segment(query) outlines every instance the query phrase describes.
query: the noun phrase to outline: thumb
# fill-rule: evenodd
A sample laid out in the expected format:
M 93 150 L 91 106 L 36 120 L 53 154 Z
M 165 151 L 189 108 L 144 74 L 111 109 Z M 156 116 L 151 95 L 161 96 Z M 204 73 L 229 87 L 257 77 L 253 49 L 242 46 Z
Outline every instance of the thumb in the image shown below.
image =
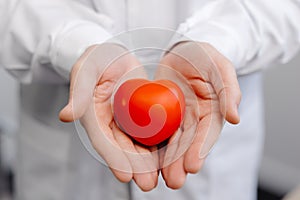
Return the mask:
M 59 115 L 59 119 L 63 122 L 71 122 L 75 120 L 73 116 L 73 113 L 71 103 L 69 103 L 60 111 Z
M 215 51 L 214 60 L 216 65 L 213 73 L 211 73 L 213 86 L 218 96 L 220 103 L 220 109 L 222 114 L 228 122 L 234 124 L 238 124 L 240 120 L 238 109 L 241 99 L 241 93 L 239 85 L 236 74 L 235 69 L 232 64 L 232 63 L 219 53 Z
M 92 60 L 92 55 L 95 50 L 98 46 L 92 46 L 87 49 L 75 64 L 72 69 L 70 76 L 70 83 L 69 100 L 67 105 L 60 111 L 59 116 L 60 120 L 64 122 L 71 122 L 82 117 L 86 110 L 93 97 L 93 93 L 98 77 L 96 66 L 91 63 L 93 59 Z
M 111 63 L 122 55 L 127 52 L 124 47 L 116 44 L 110 43 L 104 43 L 100 45 L 95 45 L 91 46 L 86 50 L 75 64 L 72 69 L 70 77 L 70 82 L 69 101 L 67 105 L 62 109 L 59 115 L 60 120 L 64 122 L 69 122 L 73 121 L 82 117 L 93 99 L 93 96 L 96 85 L 104 72 Z
M 78 119 L 82 117 L 90 104 L 93 98 L 93 94 L 94 90 L 97 80 L 97 76 L 94 74 L 90 73 L 90 74 L 86 71 L 84 72 L 78 72 L 78 76 L 74 75 L 71 79 L 68 104 L 60 111 L 59 116 L 60 120 L 64 122 L 71 122 Z M 81 68 L 79 71 L 83 71 Z

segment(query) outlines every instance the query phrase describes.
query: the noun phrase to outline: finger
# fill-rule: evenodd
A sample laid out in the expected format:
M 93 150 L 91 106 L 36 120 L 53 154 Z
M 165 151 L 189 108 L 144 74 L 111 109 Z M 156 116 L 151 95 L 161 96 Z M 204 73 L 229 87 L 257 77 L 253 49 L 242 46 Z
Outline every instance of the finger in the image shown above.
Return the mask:
M 142 157 L 144 162 L 144 166 L 146 166 L 146 170 L 148 167 L 148 172 L 144 173 L 134 173 L 133 178 L 138 186 L 144 191 L 149 191 L 153 189 L 157 186 L 158 180 L 158 158 L 155 154 L 157 153 L 154 153 L 154 156 L 148 149 L 138 145 L 135 145 L 136 150 L 140 153 Z
M 123 150 L 127 157 L 131 165 L 132 170 L 133 174 L 133 178 L 137 185 L 144 191 L 149 191 L 153 189 L 157 184 L 157 170 L 158 166 L 151 153 L 149 150 L 144 149 L 133 144 L 132 140 L 126 135 L 114 124 L 113 127 L 113 133 L 115 138 L 117 142 Z
M 208 154 L 217 140 L 219 136 L 222 129 L 223 124 L 223 120 L 221 115 L 217 113 L 216 114 L 208 115 L 201 119 L 198 125 L 196 135 L 190 147 L 185 154 L 184 162 L 184 166 L 185 170 L 189 173 L 197 173 L 201 168 L 204 162 L 204 159 Z
M 210 79 L 217 94 L 220 101 L 220 109 L 223 115 L 228 122 L 235 124 L 239 123 L 240 117 L 239 119 L 238 108 L 241 98 L 241 92 L 239 86 L 235 69 L 231 62 L 211 46 L 208 46 L 206 49 L 211 57 L 213 61 L 214 65 L 214 69 L 210 75 Z
M 116 177 L 116 178 L 122 182 L 129 182 L 132 178 L 132 169 L 129 161 L 127 157 L 121 148 L 115 140 L 111 129 L 109 126 L 101 121 L 98 121 L 96 117 L 96 113 L 94 109 L 94 105 L 91 105 L 87 110 L 84 116 L 80 120 L 88 135 L 93 147 L 97 152 L 105 161 L 108 166 Z M 113 117 L 108 115 L 108 119 Z M 106 111 L 105 109 L 101 108 L 102 110 Z
M 196 132 L 196 135 L 192 143 L 186 153 L 184 159 L 184 167 L 186 172 L 191 173 L 197 173 L 200 169 L 202 165 L 203 161 L 200 159 L 200 155 L 201 149 L 204 144 L 206 136 L 208 131 L 207 126 L 209 126 L 209 122 L 207 122 L 204 118 L 198 125 Z
M 112 61 L 120 56 L 125 53 L 125 49 L 121 46 L 108 44 L 104 44 L 100 45 L 95 45 L 88 48 L 85 52 L 79 59 L 73 67 L 70 76 L 70 82 L 69 101 L 65 108 L 60 112 L 59 117 L 61 121 L 68 122 L 75 120 L 81 117 L 84 113 L 87 108 L 93 97 L 94 89 L 99 79 L 105 70 Z
M 166 146 L 162 147 L 159 152 L 160 154 L 160 159 L 161 167 L 164 168 L 171 164 L 185 153 L 190 146 L 195 136 L 196 129 L 198 124 L 199 114 L 197 106 L 197 102 L 196 100 L 196 105 L 189 99 L 187 99 L 186 109 L 185 110 L 185 115 L 182 124 L 179 129 L 175 132 L 169 140 Z
M 194 158 L 192 161 L 191 165 L 186 165 L 186 159 L 185 160 L 185 171 L 189 173 L 196 173 L 200 169 L 199 154 L 199 149 L 198 150 L 198 154 L 195 155 L 189 150 L 195 148 L 192 146 L 198 145 L 199 148 L 200 148 L 196 141 L 199 133 L 199 129 L 198 128 L 200 123 L 197 119 L 201 118 L 200 117 L 197 112 L 196 112 L 191 108 L 187 108 L 187 112 L 186 117 L 183 124 L 183 132 L 179 142 L 178 154 L 184 154 L 186 158 L 186 157 L 190 158 Z M 186 155 L 189 154 L 191 153 L 194 155 Z
M 163 168 L 167 167 L 180 157 L 181 156 L 177 154 L 177 150 L 179 145 L 179 141 L 182 133 L 182 130 L 179 128 L 172 136 L 169 140 L 166 146 L 162 147 L 160 150 L 160 156 L 162 160 L 160 167 Z
M 184 184 L 186 179 L 187 174 L 185 170 L 183 165 L 184 159 L 185 158 L 181 157 L 179 159 L 174 162 L 170 165 L 162 169 L 162 173 L 163 179 L 164 179 L 167 186 L 168 187 L 172 189 L 177 189 L 181 188 Z
M 113 135 L 116 141 L 120 146 L 123 150 L 123 151 L 131 162 L 134 174 L 135 173 L 156 172 L 158 168 L 158 163 L 157 156 L 148 149 L 139 145 L 134 144 L 131 138 L 124 133 L 114 124 L 113 125 Z
M 187 175 L 184 169 L 183 160 L 184 162 L 182 154 L 185 152 L 180 152 L 180 142 L 182 135 L 182 129 L 178 129 L 176 133 L 171 137 L 168 144 L 165 148 L 166 148 L 165 151 L 159 156 L 164 156 L 164 159 L 162 171 L 162 175 L 164 179 L 167 186 L 172 189 L 178 189 L 182 187 L 185 181 Z
M 193 105 L 191 106 L 188 104 L 186 108 L 186 112 L 184 120 L 182 125 L 170 139 L 168 143 L 165 147 L 160 150 L 160 155 L 163 159 L 162 168 L 164 168 L 168 166 L 182 156 L 183 156 L 190 146 L 195 136 L 195 134 L 198 122 L 197 118 L 199 118 L 198 112 L 195 109 Z
M 153 173 L 154 178 L 158 178 L 156 177 L 158 176 L 160 167 L 159 162 L 159 157 L 158 150 L 157 146 L 148 147 L 140 146 L 139 144 L 135 144 L 135 147 L 138 152 L 142 155 L 145 163 L 148 167 L 149 169 L 148 171 Z
M 67 105 L 62 109 L 59 115 L 60 120 L 64 122 L 70 122 L 80 117 L 84 112 L 92 97 L 93 92 L 93 88 L 95 87 L 97 79 L 97 73 L 95 73 L 96 67 L 98 65 L 92 65 L 87 68 L 88 64 L 89 63 L 93 53 L 98 46 L 92 46 L 86 50 L 73 67 L 71 71 L 70 78 L 70 82 L 69 101 Z M 74 100 L 81 105 L 74 108 L 73 104 Z M 80 92 L 83 92 L 81 96 Z

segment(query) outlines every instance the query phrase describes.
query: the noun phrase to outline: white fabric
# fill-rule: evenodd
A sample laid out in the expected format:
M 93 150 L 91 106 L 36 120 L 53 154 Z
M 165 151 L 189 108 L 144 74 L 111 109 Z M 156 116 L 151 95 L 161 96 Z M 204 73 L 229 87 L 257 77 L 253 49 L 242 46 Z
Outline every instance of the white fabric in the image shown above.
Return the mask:
M 256 176 L 263 135 L 262 112 L 261 77 L 260 73 L 250 73 L 268 66 L 275 62 L 286 62 L 299 50 L 300 36 L 300 0 L 276 0 L 272 1 L 252 0 L 96 0 L 2 0 L 0 4 L 0 63 L 23 83 L 32 83 L 22 92 L 23 111 L 20 138 L 26 137 L 26 141 L 19 139 L 19 152 L 22 159 L 17 168 L 18 197 L 23 200 L 58 199 L 89 199 L 154 199 L 185 199 L 230 200 L 234 199 L 251 200 L 255 199 Z M 74 129 L 66 129 L 57 120 L 57 113 L 67 100 L 67 87 L 63 84 L 68 82 L 68 72 L 83 51 L 90 45 L 103 42 L 110 37 L 125 31 L 142 27 L 159 27 L 178 31 L 191 39 L 210 43 L 231 60 L 235 65 L 238 74 L 240 83 L 243 95 L 243 100 L 240 108 L 241 116 L 241 124 L 237 126 L 226 125 L 219 141 L 209 157 L 201 173 L 190 176 L 184 188 L 178 191 L 169 191 L 161 182 L 158 188 L 149 193 L 142 193 L 134 185 L 118 184 L 106 168 L 98 166 L 76 141 Z M 39 145 L 49 143 L 51 138 L 53 145 L 40 151 Z M 78 158 L 73 166 L 69 164 L 68 159 Z M 41 138 L 39 133 L 46 136 Z M 42 82 L 47 84 L 33 84 Z M 65 149 L 68 144 L 70 149 Z M 59 153 L 54 153 L 59 149 Z
M 285 62 L 293 56 L 299 48 L 300 38 L 298 22 L 300 18 L 299 0 L 282 1 L 278 0 L 272 1 L 230 0 L 216 0 L 212 1 L 196 0 L 167 0 L 163 1 L 131 0 L 123 1 L 109 0 L 91 0 L 87 1 L 53 0 L 49 1 L 29 0 L 5 0 L 0 7 L 2 15 L 0 27 L 0 35 L 2 39 L 0 63 L 9 70 L 22 70 L 23 74 L 18 77 L 24 77 L 24 69 L 28 77 L 22 81 L 29 82 L 36 78 L 31 75 L 39 68 L 44 68 L 47 63 L 51 63 L 60 72 L 65 78 L 65 73 L 76 60 L 84 48 L 94 43 L 100 43 L 108 39 L 108 34 L 114 35 L 120 32 L 140 27 L 157 27 L 175 29 L 194 40 L 205 41 L 211 43 L 232 61 L 236 65 L 238 74 L 246 74 L 266 66 L 271 62 L 280 61 Z M 39 73 L 38 81 L 43 80 L 43 76 L 49 76 L 49 73 Z M 63 40 L 71 36 L 65 41 Z

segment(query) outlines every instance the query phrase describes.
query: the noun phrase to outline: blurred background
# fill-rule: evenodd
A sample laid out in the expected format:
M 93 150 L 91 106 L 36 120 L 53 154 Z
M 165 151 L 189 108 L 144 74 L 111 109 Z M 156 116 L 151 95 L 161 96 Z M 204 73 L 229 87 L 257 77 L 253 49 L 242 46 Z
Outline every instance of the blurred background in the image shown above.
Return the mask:
M 265 126 L 266 132 L 264 153 L 261 165 L 260 174 L 260 184 L 261 188 L 281 196 L 300 185 L 300 158 L 299 154 L 300 150 L 300 88 L 299 90 L 300 82 L 300 54 L 287 64 L 275 66 L 268 69 L 264 72 L 265 116 Z M 300 195 L 296 200 L 300 199 Z
M 274 66 L 264 71 L 265 81 L 264 80 L 265 99 L 265 126 L 266 130 L 265 147 L 259 177 L 258 200 L 275 200 L 280 199 L 295 188 L 300 185 L 300 159 L 299 155 L 300 149 L 300 131 L 298 127 L 300 124 L 300 77 L 300 54 L 296 58 L 287 64 L 283 65 Z M 15 135 L 18 129 L 18 85 L 5 70 L 0 69 L 0 92 L 1 96 L 0 101 L 0 200 L 10 200 L 13 189 L 12 185 L 13 169 L 14 160 L 16 156 L 15 149 Z
M 13 189 L 12 186 L 12 181 L 14 161 L 16 156 L 15 147 L 15 136 L 17 132 L 18 128 L 18 115 L 19 117 L 18 110 L 18 87 L 18 82 L 13 79 L 1 66 L 0 68 L 0 129 L 0 200 L 9 200 Z

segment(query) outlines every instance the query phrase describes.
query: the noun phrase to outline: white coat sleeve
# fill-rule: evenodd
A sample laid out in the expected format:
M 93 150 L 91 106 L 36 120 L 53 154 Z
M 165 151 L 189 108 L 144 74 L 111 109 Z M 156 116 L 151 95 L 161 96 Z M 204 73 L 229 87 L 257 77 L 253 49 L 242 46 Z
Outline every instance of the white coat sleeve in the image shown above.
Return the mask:
M 54 83 L 61 82 L 68 82 L 69 74 L 71 67 L 89 45 L 101 43 L 111 37 L 108 31 L 112 25 L 112 20 L 108 17 L 102 14 L 98 14 L 89 6 L 75 1 L 67 0 L 3 0 L 0 4 L 0 37 L 1 41 L 0 50 L 0 64 L 21 81 L 25 83 L 36 82 L 50 82 Z
M 178 32 L 192 40 L 206 42 L 211 44 L 232 61 L 235 66 L 238 75 L 247 74 L 260 69 L 277 62 L 286 62 L 292 58 L 298 51 L 300 44 L 300 0 L 219 0 L 210 1 L 179 26 Z

